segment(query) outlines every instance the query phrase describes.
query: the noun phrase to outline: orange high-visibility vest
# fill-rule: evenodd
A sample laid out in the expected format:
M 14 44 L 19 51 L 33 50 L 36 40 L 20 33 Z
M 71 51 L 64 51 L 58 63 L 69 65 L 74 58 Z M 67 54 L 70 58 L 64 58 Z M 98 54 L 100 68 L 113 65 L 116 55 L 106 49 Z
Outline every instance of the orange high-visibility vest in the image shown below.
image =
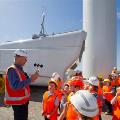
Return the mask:
M 116 86 L 120 86 L 120 76 L 116 78 Z
M 81 119 L 81 113 L 78 114 L 74 107 L 70 102 L 68 105 L 68 108 L 66 116 L 66 120 L 78 120 L 80 116 Z M 94 117 L 91 118 L 94 120 L 99 120 L 99 116 L 98 115 Z
M 98 88 L 98 95 L 103 96 L 103 89 L 100 85 L 99 83 Z
M 55 106 L 55 103 L 54 105 L 57 95 L 56 94 L 54 95 L 50 95 L 49 97 L 48 91 L 46 91 L 43 96 L 43 110 L 45 114 L 49 114 L 54 110 Z M 57 120 L 57 114 L 58 116 L 57 110 L 50 118 L 50 120 Z
M 98 90 L 98 94 L 99 98 L 98 102 L 99 110 L 99 114 L 100 116 L 102 112 L 103 100 L 103 91 L 101 85 L 100 87 L 100 83 L 99 81 Z
M 113 116 L 112 120 L 120 120 L 120 98 L 118 97 L 117 96 L 117 100 L 113 106 Z
M 103 94 L 106 99 L 107 100 L 111 102 L 112 98 L 113 100 L 114 95 L 111 93 L 104 93 L 107 92 L 111 92 L 111 88 L 112 90 L 111 86 L 107 87 L 108 86 L 103 86 Z
M 68 108 L 66 116 L 66 120 L 77 120 L 78 118 L 78 114 L 75 110 L 72 104 L 70 102 L 68 105 Z
M 10 105 L 19 105 L 24 104 L 29 101 L 30 97 L 30 90 L 29 86 L 27 86 L 23 88 L 16 90 L 15 90 L 10 86 L 7 74 L 6 72 L 5 87 L 5 94 L 4 103 Z M 11 68 L 15 69 L 19 77 L 20 81 L 22 81 L 26 80 L 26 77 L 24 73 L 18 69 L 13 65 L 11 66 L 7 69 Z M 8 70 L 7 71 L 8 73 Z
M 117 85 L 116 83 L 117 81 L 116 80 L 118 79 L 114 78 L 111 82 L 111 86 L 113 87 Z

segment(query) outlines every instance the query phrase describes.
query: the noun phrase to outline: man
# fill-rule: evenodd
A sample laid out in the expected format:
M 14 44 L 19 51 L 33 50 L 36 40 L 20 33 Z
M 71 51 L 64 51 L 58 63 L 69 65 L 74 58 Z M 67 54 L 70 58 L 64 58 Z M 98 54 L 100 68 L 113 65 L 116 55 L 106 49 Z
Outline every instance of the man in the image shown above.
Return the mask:
M 7 70 L 6 72 L 5 85 L 5 94 L 4 103 L 8 105 L 12 105 L 12 108 L 14 112 L 14 120 L 27 120 L 28 118 L 28 107 L 30 96 L 30 90 L 29 86 L 31 82 L 34 82 L 39 76 L 38 72 L 36 72 L 29 77 L 27 74 L 27 73 L 24 72 L 23 67 L 27 61 L 28 54 L 27 51 L 26 51 L 22 49 L 19 49 L 15 51 L 15 54 L 14 65 L 10 66 Z

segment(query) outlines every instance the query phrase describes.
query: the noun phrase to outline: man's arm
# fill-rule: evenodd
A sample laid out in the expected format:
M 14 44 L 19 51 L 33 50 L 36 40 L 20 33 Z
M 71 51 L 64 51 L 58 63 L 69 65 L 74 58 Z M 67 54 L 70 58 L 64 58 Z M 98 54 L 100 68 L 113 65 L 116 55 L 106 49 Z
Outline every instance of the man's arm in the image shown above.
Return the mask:
M 16 90 L 23 88 L 29 85 L 31 81 L 31 79 L 29 77 L 25 80 L 24 81 L 20 81 L 20 80 L 19 76 L 14 68 L 10 68 L 8 71 L 8 80 L 12 88 Z

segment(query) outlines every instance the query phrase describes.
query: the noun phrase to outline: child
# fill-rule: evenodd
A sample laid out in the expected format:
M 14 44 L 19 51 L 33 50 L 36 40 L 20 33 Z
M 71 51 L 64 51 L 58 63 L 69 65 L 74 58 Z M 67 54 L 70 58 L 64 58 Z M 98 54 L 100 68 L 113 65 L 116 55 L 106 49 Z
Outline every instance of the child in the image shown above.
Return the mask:
M 60 114 L 62 112 L 65 105 L 67 101 L 67 98 L 70 92 L 69 88 L 69 84 L 67 82 L 64 84 L 64 88 L 62 92 L 62 98 L 60 102 Z
M 58 112 L 57 114 L 59 103 L 58 95 L 56 94 L 57 84 L 55 80 L 51 79 L 48 83 L 48 91 L 46 91 L 43 95 L 43 100 L 42 104 L 43 102 L 43 107 L 42 114 L 45 118 L 45 120 L 57 120 Z
M 107 110 L 106 114 L 112 114 L 112 109 L 111 100 L 112 100 L 114 96 L 113 92 L 114 94 L 114 92 L 111 85 L 110 84 L 110 80 L 108 79 L 104 79 L 103 93 L 105 104 L 107 108 Z
M 118 87 L 117 90 L 117 92 L 115 96 L 111 101 L 111 103 L 113 106 L 113 116 L 112 120 L 120 120 L 120 87 Z
M 98 109 L 97 102 L 94 96 L 87 90 L 81 90 L 77 91 L 72 97 L 71 95 L 70 102 L 71 103 L 67 103 L 63 111 L 59 117 L 58 120 L 63 120 L 65 116 L 66 118 L 66 120 L 97 120 L 99 119 L 94 119 L 95 117 L 98 113 Z M 72 116 L 73 115 L 75 116 Z
M 93 77 L 95 76 L 91 77 L 90 77 L 88 81 L 89 83 L 89 89 L 90 93 L 92 93 L 95 97 L 97 100 L 99 111 L 99 112 L 98 116 L 99 120 L 102 120 L 101 116 L 103 103 L 103 97 L 101 93 L 99 93 L 98 88 L 99 82 L 97 78 L 98 77 Z

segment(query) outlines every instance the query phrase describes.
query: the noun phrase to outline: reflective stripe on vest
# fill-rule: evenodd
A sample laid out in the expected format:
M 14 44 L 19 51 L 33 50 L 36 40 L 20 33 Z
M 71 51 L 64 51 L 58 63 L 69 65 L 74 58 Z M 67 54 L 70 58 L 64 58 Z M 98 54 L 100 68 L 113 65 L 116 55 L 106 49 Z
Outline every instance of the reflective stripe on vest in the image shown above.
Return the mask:
M 5 100 L 12 100 L 13 101 L 20 100 L 30 97 L 30 94 L 23 97 L 11 97 L 9 96 L 7 90 L 5 93 Z

